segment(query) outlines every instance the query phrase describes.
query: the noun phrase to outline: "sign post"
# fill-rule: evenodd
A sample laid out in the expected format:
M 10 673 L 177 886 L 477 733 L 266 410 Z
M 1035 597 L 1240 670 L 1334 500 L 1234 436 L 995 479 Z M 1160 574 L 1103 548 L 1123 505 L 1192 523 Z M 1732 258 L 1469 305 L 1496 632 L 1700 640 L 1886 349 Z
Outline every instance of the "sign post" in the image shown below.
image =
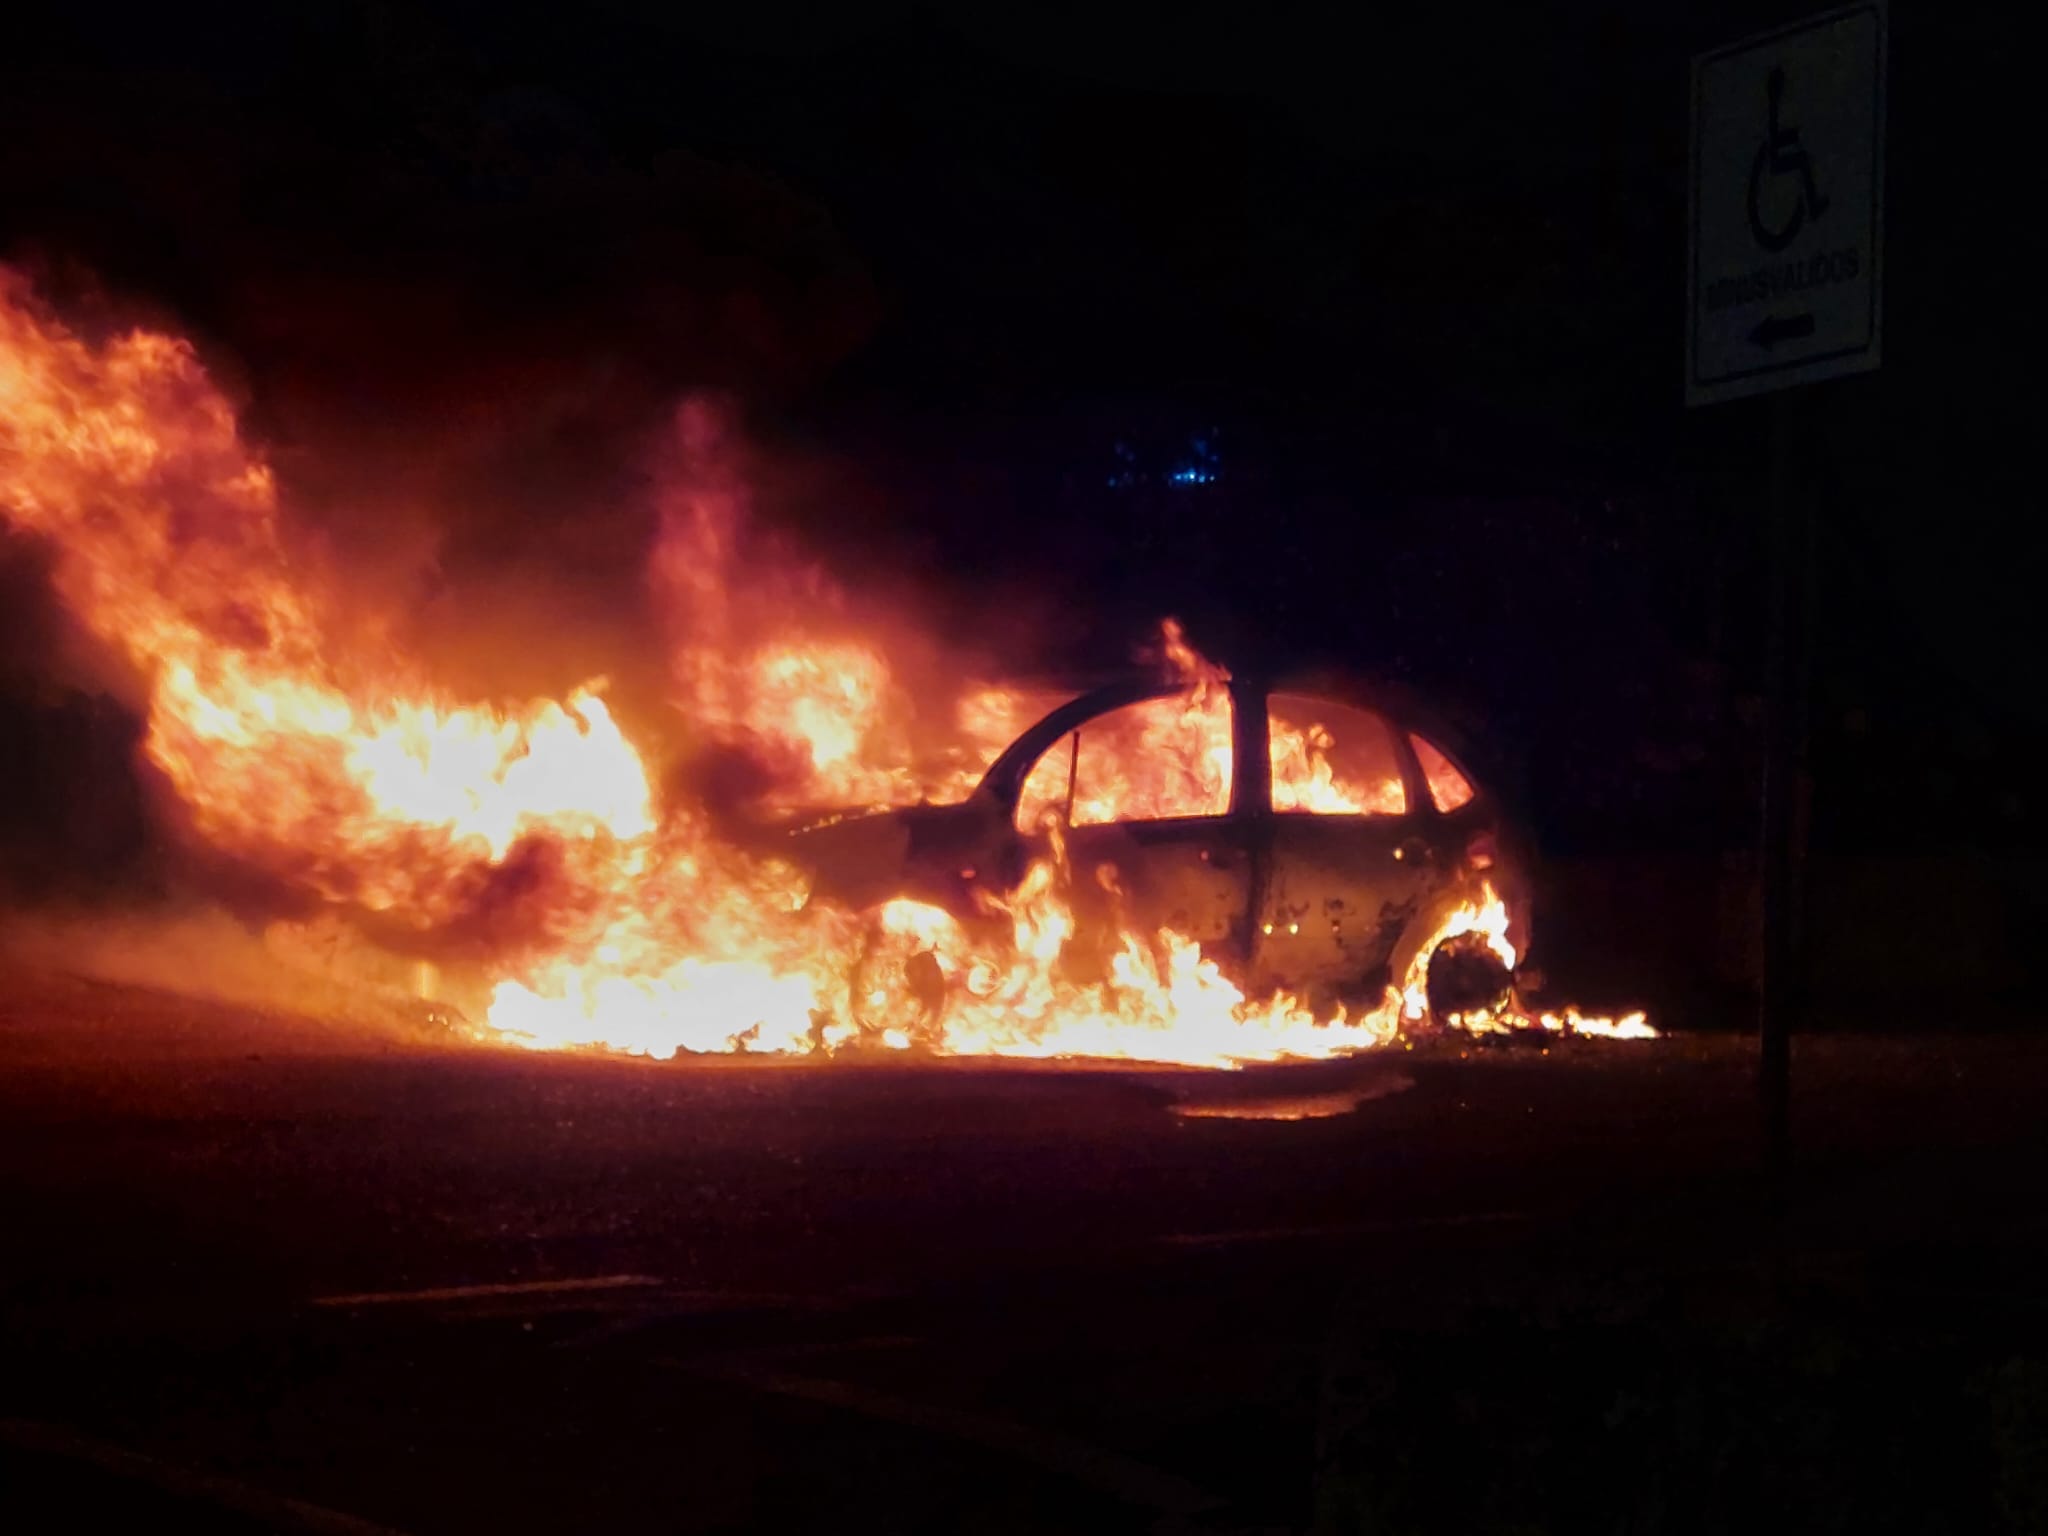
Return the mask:
M 1879 367 L 1886 13 L 1874 0 L 1812 17 L 1698 57 L 1693 61 L 1686 404 L 1694 407 L 1770 391 L 1770 486 L 1765 501 L 1771 569 L 1760 853 L 1763 912 L 1759 1077 L 1772 1241 L 1781 1263 L 1790 1139 L 1790 1046 L 1793 1024 L 1807 701 L 1806 634 L 1812 579 L 1811 401 L 1799 386 Z

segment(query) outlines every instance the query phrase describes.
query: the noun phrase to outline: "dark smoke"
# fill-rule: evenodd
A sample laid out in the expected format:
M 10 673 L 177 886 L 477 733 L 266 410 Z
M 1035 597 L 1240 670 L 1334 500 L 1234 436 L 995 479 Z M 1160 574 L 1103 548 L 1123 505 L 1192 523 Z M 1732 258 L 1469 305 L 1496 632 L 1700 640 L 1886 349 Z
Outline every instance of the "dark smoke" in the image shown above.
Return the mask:
M 148 808 L 134 764 L 143 725 L 127 691 L 117 688 L 118 670 L 77 630 L 49 588 L 46 553 L 19 536 L 0 528 L 0 744 L 0 901 L 109 900 L 147 892 L 158 880 Z

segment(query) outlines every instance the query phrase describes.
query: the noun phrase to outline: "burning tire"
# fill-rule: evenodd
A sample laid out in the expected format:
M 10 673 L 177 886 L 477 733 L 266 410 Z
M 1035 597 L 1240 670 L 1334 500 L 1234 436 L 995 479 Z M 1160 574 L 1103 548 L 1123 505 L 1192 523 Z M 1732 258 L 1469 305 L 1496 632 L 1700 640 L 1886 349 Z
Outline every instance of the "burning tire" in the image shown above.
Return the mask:
M 878 922 L 872 925 L 849 978 L 849 1011 L 860 1040 L 936 1048 L 943 1038 L 947 983 L 935 949 L 926 948 L 907 935 L 891 934 Z
M 1430 954 L 1424 987 L 1431 1017 L 1440 1022 L 1459 1016 L 1503 1013 L 1511 999 L 1513 977 L 1507 965 L 1482 933 L 1472 932 L 1447 938 Z

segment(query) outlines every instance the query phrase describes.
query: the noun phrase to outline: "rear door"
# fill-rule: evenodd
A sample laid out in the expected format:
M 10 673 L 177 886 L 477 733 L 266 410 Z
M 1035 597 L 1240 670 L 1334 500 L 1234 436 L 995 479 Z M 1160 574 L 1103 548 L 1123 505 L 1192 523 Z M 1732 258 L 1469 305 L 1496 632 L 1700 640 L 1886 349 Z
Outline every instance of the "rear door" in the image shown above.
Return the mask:
M 1270 863 L 1254 922 L 1255 967 L 1261 980 L 1289 987 L 1373 988 L 1381 984 L 1391 950 L 1440 880 L 1434 850 L 1424 836 L 1419 800 L 1424 790 L 1407 746 L 1381 715 L 1356 706 L 1299 694 L 1273 693 L 1266 701 L 1266 722 L 1271 804 Z

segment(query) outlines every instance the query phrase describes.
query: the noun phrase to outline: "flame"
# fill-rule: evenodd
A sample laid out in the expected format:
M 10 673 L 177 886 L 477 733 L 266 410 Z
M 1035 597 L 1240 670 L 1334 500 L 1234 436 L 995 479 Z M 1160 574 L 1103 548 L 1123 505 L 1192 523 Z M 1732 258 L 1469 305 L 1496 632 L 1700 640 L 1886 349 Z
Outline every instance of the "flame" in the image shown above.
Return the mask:
M 1222 814 L 1229 809 L 1233 766 L 1232 723 L 1229 695 L 1221 690 L 1198 686 L 1180 694 L 1138 702 L 1095 719 L 1048 750 L 1027 778 L 1019 802 L 1019 825 L 1032 828 L 1068 807 L 1070 785 L 1073 791 L 1069 822 L 1080 827 L 1130 818 L 1151 819 Z
M 1430 957 L 1438 946 L 1474 933 L 1511 973 L 1519 958 L 1506 933 L 1510 925 L 1510 914 L 1490 883 L 1483 885 L 1479 902 L 1459 906 L 1449 914 L 1427 944 L 1417 951 L 1399 987 L 1401 1016 L 1406 1022 L 1418 1022 L 1428 1014 L 1426 983 Z
M 1470 802 L 1475 793 L 1468 780 L 1437 748 L 1420 736 L 1411 735 L 1409 739 L 1425 777 L 1432 802 L 1439 812 L 1451 812 Z
M 335 575 L 293 534 L 276 478 L 187 342 L 146 329 L 87 339 L 41 308 L 20 278 L 0 268 L 0 515 L 51 550 L 53 583 L 70 612 L 140 682 L 146 725 L 142 749 L 173 787 L 196 841 L 304 895 L 377 919 L 428 957 L 457 952 L 483 968 L 495 1035 L 534 1048 L 596 1046 L 664 1058 L 682 1051 L 821 1052 L 861 1043 L 1026 1056 L 1109 1056 L 1204 1064 L 1325 1056 L 1386 1042 L 1420 1017 L 1423 972 L 1415 971 L 1367 1011 L 1322 1011 L 1291 995 L 1249 998 L 1192 939 L 1119 922 L 1107 937 L 1083 935 L 1058 817 L 1049 854 L 970 925 L 937 908 L 899 900 L 872 917 L 813 902 L 797 869 L 722 838 L 707 806 L 654 787 L 667 779 L 594 678 L 557 700 L 454 697 L 405 652 L 402 621 L 340 602 Z M 829 576 L 751 533 L 740 479 L 716 418 L 691 406 L 678 423 L 690 469 L 664 492 L 648 587 L 669 639 L 668 677 L 685 751 L 736 750 L 757 770 L 764 806 L 895 804 L 959 797 L 1046 701 L 1016 690 L 970 686 L 922 720 L 888 653 Z M 1072 800 L 1072 825 L 1124 816 L 1213 814 L 1228 808 L 1234 772 L 1228 678 L 1168 623 L 1159 656 L 1182 690 L 1091 723 L 1025 787 L 1032 820 Z M 1319 722 L 1275 732 L 1275 796 L 1302 809 L 1387 809 L 1401 782 L 1349 780 Z M 1505 907 L 1490 893 L 1445 919 L 1445 934 L 1484 933 L 1512 966 Z M 1650 1031 L 1639 1014 L 1611 1022 L 1565 1014 L 1542 1028 L 1633 1037 Z
M 1137 702 L 1089 721 L 1051 748 L 1028 775 L 1019 800 L 1019 825 L 1034 829 L 1061 812 L 1072 826 L 1100 825 L 1118 820 L 1220 815 L 1230 808 L 1234 765 L 1233 723 L 1227 671 L 1200 656 L 1188 643 L 1178 620 L 1164 620 L 1157 659 L 1168 678 L 1180 683 L 1180 693 Z
M 1276 811 L 1304 811 L 1325 814 L 1402 814 L 1406 808 L 1406 793 L 1399 776 L 1382 776 L 1369 781 L 1343 775 L 1332 760 L 1333 736 L 1320 722 L 1299 726 L 1286 722 L 1276 709 L 1269 727 L 1273 804 Z
M 150 682 L 146 746 L 209 843 L 261 866 L 287 869 L 318 894 L 431 924 L 451 915 L 465 881 L 503 861 L 520 840 L 544 836 L 564 846 L 631 841 L 653 827 L 652 798 L 643 766 L 591 685 L 565 700 L 506 706 L 452 702 L 400 659 L 373 644 L 341 649 L 339 619 L 321 599 L 319 580 L 284 545 L 273 474 L 240 440 L 233 414 L 184 341 L 137 330 L 95 348 L 34 311 L 16 278 L 0 272 L 0 398 L 6 517 L 56 547 L 55 584 L 70 608 Z

